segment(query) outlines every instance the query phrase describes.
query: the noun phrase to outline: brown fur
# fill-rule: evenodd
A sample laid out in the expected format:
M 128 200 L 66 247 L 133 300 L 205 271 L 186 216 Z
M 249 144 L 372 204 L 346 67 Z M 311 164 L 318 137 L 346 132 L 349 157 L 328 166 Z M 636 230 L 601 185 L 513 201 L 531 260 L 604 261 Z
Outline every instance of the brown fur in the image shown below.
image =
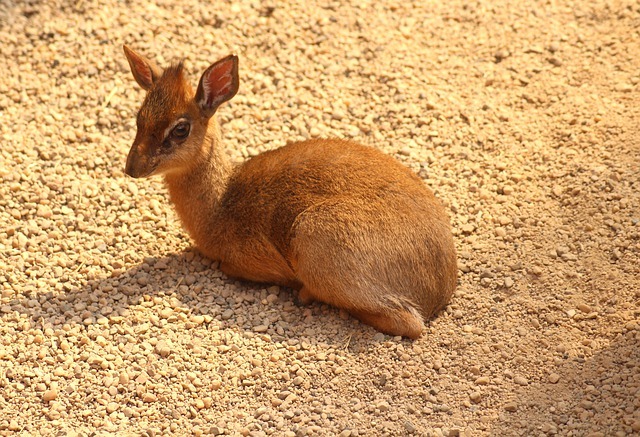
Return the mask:
M 457 279 L 456 254 L 446 213 L 432 193 L 416 175 L 392 158 L 372 148 L 341 140 L 312 140 L 295 143 L 261 154 L 232 169 L 222 148 L 218 123 L 211 115 L 216 108 L 201 109 L 192 89 L 184 78 L 182 65 L 168 68 L 151 86 L 138 115 L 138 131 L 127 161 L 127 174 L 136 177 L 163 174 L 178 215 L 198 247 L 206 256 L 219 261 L 221 270 L 227 275 L 254 281 L 279 284 L 300 289 L 299 300 L 305 303 L 317 300 L 345 309 L 362 321 L 385 333 L 417 338 L 424 329 L 424 322 L 447 304 L 455 288 Z M 186 114 L 192 122 L 190 137 L 178 146 L 165 151 L 160 145 L 163 134 L 175 119 Z M 237 58 L 233 58 L 236 70 L 235 85 L 237 91 Z M 128 56 L 136 56 L 135 52 L 125 50 Z M 198 95 L 203 93 L 201 80 Z

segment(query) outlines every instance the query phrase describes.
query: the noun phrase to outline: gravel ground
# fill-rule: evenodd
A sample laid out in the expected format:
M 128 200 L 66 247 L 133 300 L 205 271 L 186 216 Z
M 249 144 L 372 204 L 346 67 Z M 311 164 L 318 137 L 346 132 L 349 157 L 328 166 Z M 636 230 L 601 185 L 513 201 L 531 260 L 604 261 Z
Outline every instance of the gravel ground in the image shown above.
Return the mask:
M 0 2 L 0 51 L 4 57 L 0 86 L 0 435 L 325 435 L 360 436 L 405 435 L 462 436 L 505 435 L 622 436 L 640 434 L 640 4 L 636 1 L 434 1 L 414 0 L 262 2 L 255 0 L 203 2 L 43 1 Z M 143 96 L 131 76 L 121 47 L 124 42 L 162 64 L 185 57 L 194 82 L 209 63 L 233 51 L 241 57 L 240 93 L 218 113 L 230 155 L 238 161 L 291 140 L 331 136 L 353 138 L 390 153 L 419 173 L 449 208 L 459 253 L 460 285 L 451 304 L 416 342 L 388 337 L 329 306 L 295 307 L 291 290 L 232 281 L 192 249 L 171 208 L 161 179 L 135 181 L 123 175 L 126 154 L 135 134 L 135 112 Z

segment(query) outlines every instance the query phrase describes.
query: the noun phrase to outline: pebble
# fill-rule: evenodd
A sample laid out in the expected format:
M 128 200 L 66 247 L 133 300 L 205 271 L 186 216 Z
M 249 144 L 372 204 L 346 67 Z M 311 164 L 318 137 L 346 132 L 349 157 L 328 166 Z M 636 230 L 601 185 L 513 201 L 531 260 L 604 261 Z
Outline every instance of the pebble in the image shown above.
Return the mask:
M 512 223 L 512 219 L 509 217 L 505 215 L 502 215 L 498 217 L 498 221 L 500 225 L 504 226 L 508 225 Z
M 551 373 L 548 377 L 548 381 L 553 384 L 556 384 L 560 379 L 560 375 L 559 375 L 556 373 Z
M 478 385 L 488 385 L 490 381 L 490 379 L 489 378 L 485 376 L 481 376 L 476 379 L 475 382 Z
M 475 226 L 472 224 L 466 224 L 461 227 L 462 232 L 466 234 L 471 234 L 475 230 Z
M 624 83 L 616 85 L 616 91 L 626 93 L 630 92 L 634 90 L 634 85 L 629 83 Z
M 535 275 L 538 276 L 542 275 L 543 271 L 542 268 L 541 268 L 537 266 L 533 266 L 530 268 L 530 272 Z
M 548 57 L 548 62 L 554 66 L 558 67 L 562 66 L 562 61 L 556 57 L 550 57 L 549 59 Z
M 174 310 L 170 308 L 163 308 L 160 312 L 159 314 L 163 319 L 167 319 L 173 315 L 174 314 Z
M 390 408 L 390 406 L 388 402 L 384 401 L 381 401 L 375 404 L 376 408 L 382 412 L 385 412 L 389 410 Z
M 127 372 L 121 372 L 119 375 L 119 383 L 122 385 L 127 385 L 129 382 L 129 376 Z
M 516 403 L 514 402 L 509 402 L 505 404 L 504 409 L 509 412 L 513 412 L 517 411 L 518 407 Z
M 517 376 L 514 378 L 514 382 L 519 385 L 525 386 L 529 384 L 527 379 L 521 376 Z
M 502 61 L 510 56 L 510 52 L 506 49 L 503 48 L 496 51 L 494 55 L 495 61 L 498 63 Z
M 407 432 L 411 434 L 415 433 L 417 430 L 417 429 L 413 423 L 411 421 L 407 420 L 405 421 L 404 422 L 404 427 Z
M 155 352 L 162 357 L 167 357 L 172 353 L 172 349 L 168 343 L 164 341 L 160 341 L 156 344 L 155 348 Z
M 592 312 L 592 308 L 588 305 L 584 303 L 581 303 L 576 306 L 577 309 L 586 314 L 590 313 Z
M 53 389 L 49 389 L 51 390 L 46 390 L 43 394 L 43 399 L 45 402 L 49 402 L 54 400 L 57 399 L 58 395 L 57 391 Z
M 157 396 L 154 394 L 149 392 L 145 392 L 147 393 L 144 393 L 142 398 L 144 403 L 152 403 L 157 401 Z
M 197 325 L 199 325 L 203 324 L 205 320 L 204 316 L 200 315 L 193 315 L 192 317 L 191 315 L 190 321 Z

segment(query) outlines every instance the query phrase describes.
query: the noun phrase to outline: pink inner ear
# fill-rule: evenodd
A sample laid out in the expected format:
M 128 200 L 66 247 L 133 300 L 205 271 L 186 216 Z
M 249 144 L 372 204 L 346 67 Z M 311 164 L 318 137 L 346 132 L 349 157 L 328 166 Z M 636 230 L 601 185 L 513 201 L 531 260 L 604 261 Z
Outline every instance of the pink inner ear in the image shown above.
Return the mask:
M 225 96 L 232 90 L 233 82 L 233 77 L 232 73 L 233 69 L 233 61 L 232 60 L 214 66 L 210 71 L 203 83 L 206 97 L 206 105 L 211 106 L 218 101 L 224 100 Z

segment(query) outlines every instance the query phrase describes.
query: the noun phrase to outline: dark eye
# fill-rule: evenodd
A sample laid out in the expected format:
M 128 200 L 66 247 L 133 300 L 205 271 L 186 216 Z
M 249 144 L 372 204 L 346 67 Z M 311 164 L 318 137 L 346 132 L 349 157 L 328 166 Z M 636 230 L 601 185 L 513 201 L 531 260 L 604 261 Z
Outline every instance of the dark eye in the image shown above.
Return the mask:
M 180 140 L 186 139 L 190 132 L 190 126 L 188 122 L 183 121 L 183 122 L 178 123 L 172 130 L 170 135 L 173 139 Z

